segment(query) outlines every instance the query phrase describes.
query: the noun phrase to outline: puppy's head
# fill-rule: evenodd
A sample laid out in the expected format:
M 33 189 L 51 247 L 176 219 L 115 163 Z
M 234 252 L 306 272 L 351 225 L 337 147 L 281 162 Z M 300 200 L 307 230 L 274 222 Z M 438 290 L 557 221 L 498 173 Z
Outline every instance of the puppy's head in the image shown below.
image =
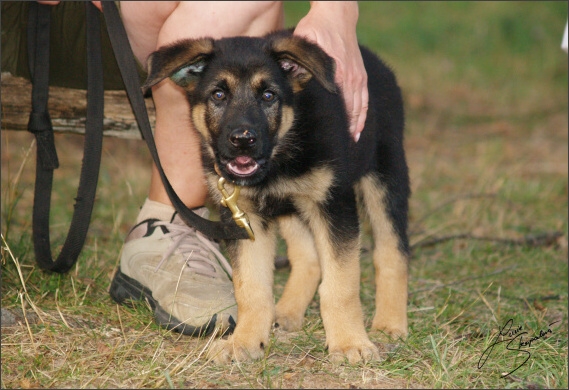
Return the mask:
M 279 145 L 286 137 L 294 122 L 294 93 L 300 93 L 313 78 L 328 91 L 335 93 L 337 88 L 334 82 L 334 61 L 316 45 L 288 33 L 273 33 L 263 38 L 239 37 L 216 40 L 205 38 L 193 40 L 183 40 L 162 48 L 150 55 L 148 64 L 149 74 L 143 89 L 147 89 L 168 78 L 185 90 L 191 109 L 190 115 L 195 128 L 202 136 L 205 166 L 212 171 L 216 165 L 218 172 L 228 180 L 239 185 L 251 186 L 262 182 L 279 150 Z

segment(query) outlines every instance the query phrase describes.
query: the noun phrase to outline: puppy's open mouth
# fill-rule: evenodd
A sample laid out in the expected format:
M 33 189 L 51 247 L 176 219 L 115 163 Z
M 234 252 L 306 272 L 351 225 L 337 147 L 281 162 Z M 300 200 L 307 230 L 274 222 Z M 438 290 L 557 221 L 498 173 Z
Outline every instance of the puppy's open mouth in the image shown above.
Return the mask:
M 231 160 L 226 163 L 226 167 L 229 172 L 237 176 L 244 177 L 250 176 L 257 172 L 260 166 L 260 165 L 256 160 L 251 157 L 247 156 L 239 156 Z

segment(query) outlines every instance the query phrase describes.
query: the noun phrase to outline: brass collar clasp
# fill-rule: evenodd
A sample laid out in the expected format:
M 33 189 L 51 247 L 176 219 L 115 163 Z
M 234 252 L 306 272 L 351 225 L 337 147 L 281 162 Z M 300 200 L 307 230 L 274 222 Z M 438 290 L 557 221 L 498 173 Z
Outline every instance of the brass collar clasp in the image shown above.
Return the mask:
M 225 188 L 225 184 L 226 180 L 221 176 L 218 181 L 217 186 L 222 195 L 221 204 L 225 207 L 229 208 L 232 213 L 232 217 L 238 226 L 244 228 L 247 232 L 250 239 L 254 241 L 255 237 L 250 224 L 247 214 L 240 210 L 237 204 L 237 199 L 238 199 L 241 187 L 235 185 L 233 193 L 230 195 Z

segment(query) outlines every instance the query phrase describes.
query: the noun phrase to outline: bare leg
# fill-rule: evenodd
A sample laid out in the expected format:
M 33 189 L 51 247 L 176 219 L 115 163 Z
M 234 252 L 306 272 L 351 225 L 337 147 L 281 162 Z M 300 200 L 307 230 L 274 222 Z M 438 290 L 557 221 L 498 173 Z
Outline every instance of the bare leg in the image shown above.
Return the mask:
M 157 170 L 153 168 L 148 198 L 141 209 L 135 226 L 128 235 L 122 250 L 120 268 L 112 280 L 110 294 L 117 303 L 146 299 L 152 302 L 155 319 L 161 326 L 188 334 L 211 334 L 216 328 L 223 332 L 234 327 L 238 316 L 232 282 L 228 276 L 216 243 L 210 242 L 180 220 L 173 218 L 174 210 L 160 180 Z M 140 63 L 145 64 L 149 54 L 162 46 L 183 38 L 215 37 L 242 35 L 262 35 L 283 26 L 281 3 L 265 2 L 140 2 L 121 2 L 121 13 L 133 51 Z M 181 199 L 190 208 L 202 207 L 208 194 L 201 163 L 199 137 L 190 120 L 189 106 L 181 89 L 168 79 L 153 87 L 153 97 L 156 109 L 155 139 L 162 165 L 170 182 Z M 198 274 L 189 264 L 198 255 L 183 249 L 197 245 L 209 256 L 198 259 L 211 265 L 214 277 Z M 266 332 L 258 332 L 267 338 L 273 316 L 267 319 Z M 240 297 L 244 304 L 240 304 L 239 310 L 246 310 L 248 300 Z M 203 208 L 196 212 L 205 217 L 207 210 Z M 265 266 L 272 271 L 272 260 Z M 267 278 L 267 285 L 272 286 L 272 279 Z M 166 259 L 160 260 L 163 254 L 170 254 Z M 234 274 L 237 281 L 240 275 L 237 270 Z M 272 293 L 271 288 L 264 289 Z
M 121 11 L 123 19 L 134 53 L 142 64 L 146 64 L 146 59 L 151 52 L 162 46 L 183 38 L 195 38 L 206 36 L 217 38 L 228 36 L 245 35 L 259 36 L 283 27 L 283 11 L 281 2 L 193 2 L 152 2 L 121 2 Z M 161 162 L 167 176 L 176 192 L 188 207 L 203 206 L 207 194 L 207 189 L 202 170 L 198 135 L 193 129 L 189 117 L 189 107 L 182 90 L 169 80 L 165 80 L 152 89 L 156 112 L 155 139 Z M 171 204 L 163 187 L 157 171 L 153 166 L 149 195 L 149 199 L 166 204 Z

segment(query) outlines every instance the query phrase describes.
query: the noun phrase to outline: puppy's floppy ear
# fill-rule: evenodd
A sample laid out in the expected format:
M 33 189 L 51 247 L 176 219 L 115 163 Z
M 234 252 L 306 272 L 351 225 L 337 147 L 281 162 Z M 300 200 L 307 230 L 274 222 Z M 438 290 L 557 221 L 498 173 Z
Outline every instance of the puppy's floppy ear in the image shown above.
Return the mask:
M 150 55 L 148 59 L 148 76 L 142 88 L 145 93 L 153 86 L 168 77 L 181 87 L 191 90 L 194 86 L 207 65 L 207 61 L 213 51 L 213 39 L 207 38 L 193 39 L 182 40 L 161 48 Z
M 318 45 L 300 37 L 288 33 L 280 32 L 267 36 L 270 42 L 271 50 L 272 54 L 288 77 L 292 84 L 294 92 L 298 92 L 302 90 L 308 81 L 313 77 L 327 90 L 333 93 L 337 93 L 337 87 L 334 80 L 335 70 L 336 66 L 334 60 L 323 51 Z

